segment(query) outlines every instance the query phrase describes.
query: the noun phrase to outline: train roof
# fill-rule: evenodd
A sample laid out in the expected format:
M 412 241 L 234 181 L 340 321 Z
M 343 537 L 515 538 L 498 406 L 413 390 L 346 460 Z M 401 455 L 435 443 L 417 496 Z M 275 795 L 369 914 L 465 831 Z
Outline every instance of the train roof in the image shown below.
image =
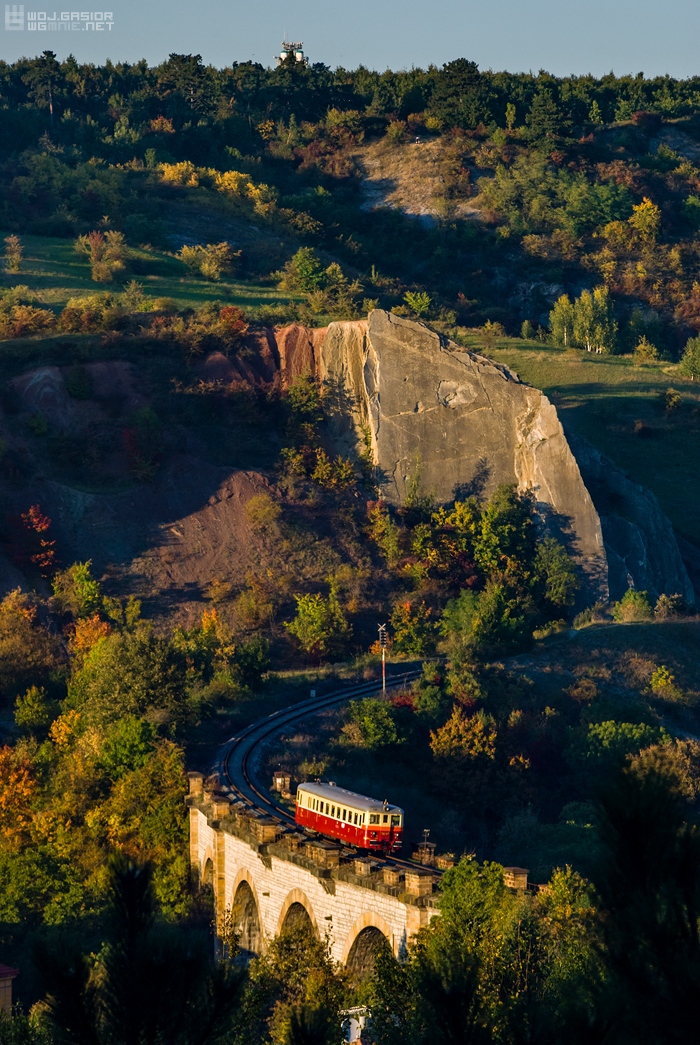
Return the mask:
M 361 795 L 329 783 L 314 783 L 308 782 L 299 785 L 297 790 L 306 792 L 329 801 L 345 803 L 358 810 L 379 812 L 388 811 L 403 811 L 397 806 L 388 803 L 386 807 L 382 801 L 366 796 Z

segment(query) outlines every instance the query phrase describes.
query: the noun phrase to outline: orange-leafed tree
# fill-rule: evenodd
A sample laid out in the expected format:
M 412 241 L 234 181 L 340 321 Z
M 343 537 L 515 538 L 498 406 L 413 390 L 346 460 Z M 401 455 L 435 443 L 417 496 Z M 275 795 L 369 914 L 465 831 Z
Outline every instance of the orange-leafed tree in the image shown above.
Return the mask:
M 73 659 L 74 667 L 79 670 L 90 652 L 100 641 L 110 635 L 112 631 L 111 625 L 103 620 L 96 614 L 90 617 L 77 620 L 68 642 L 69 651 Z
M 32 805 L 37 792 L 37 782 L 29 760 L 19 755 L 15 749 L 9 746 L 0 747 L 0 849 L 17 849 L 28 840 L 30 827 L 33 817 Z
M 472 760 L 482 757 L 494 759 L 496 751 L 496 729 L 487 716 L 476 714 L 467 716 L 461 708 L 455 707 L 451 716 L 445 725 L 436 731 L 431 731 L 430 745 L 434 756 L 440 759 Z

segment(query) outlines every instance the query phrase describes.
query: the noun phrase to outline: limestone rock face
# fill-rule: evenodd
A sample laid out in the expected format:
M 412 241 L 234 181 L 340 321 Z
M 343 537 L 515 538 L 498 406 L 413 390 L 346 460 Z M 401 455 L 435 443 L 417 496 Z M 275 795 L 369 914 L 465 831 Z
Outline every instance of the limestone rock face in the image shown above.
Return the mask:
M 487 498 L 500 483 L 514 483 L 533 494 L 546 528 L 562 539 L 586 576 L 586 596 L 607 599 L 607 564 L 600 521 L 553 406 L 540 391 L 522 383 L 511 370 L 445 340 L 423 325 L 376 309 L 365 322 L 330 324 L 321 347 L 319 376 L 331 397 L 333 437 L 340 452 L 355 452 L 368 444 L 372 447 L 384 496 L 392 503 L 402 503 L 411 478 L 420 467 L 423 489 L 433 491 L 438 503 L 473 494 Z
M 652 603 L 662 594 L 680 594 L 690 604 L 694 603 L 695 592 L 684 563 L 670 521 L 662 512 L 653 493 L 631 480 L 607 458 L 582 439 L 570 434 L 569 439 L 585 481 L 600 515 L 608 562 L 610 599 L 620 600 L 629 587 L 648 592 Z

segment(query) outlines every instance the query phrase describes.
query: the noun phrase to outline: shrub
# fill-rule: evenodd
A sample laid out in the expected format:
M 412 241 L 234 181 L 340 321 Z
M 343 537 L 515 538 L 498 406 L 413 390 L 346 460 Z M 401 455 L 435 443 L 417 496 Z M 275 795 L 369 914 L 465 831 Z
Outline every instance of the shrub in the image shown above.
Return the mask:
M 313 248 L 301 247 L 290 261 L 286 263 L 282 272 L 277 274 L 280 278 L 279 288 L 292 293 L 311 293 L 323 287 L 324 281 L 324 269 Z
M 650 687 L 655 696 L 678 703 L 685 700 L 683 692 L 675 683 L 675 677 L 665 665 L 661 665 L 661 667 L 655 669 L 651 676 Z
M 100 584 L 92 575 L 90 570 L 91 560 L 82 563 L 77 562 L 57 575 L 53 582 L 53 588 L 54 596 L 63 611 L 70 611 L 75 617 L 82 618 L 89 617 L 100 609 L 102 600 Z
M 631 587 L 619 602 L 615 603 L 612 610 L 613 619 L 618 623 L 651 620 L 653 616 L 653 611 L 646 591 L 639 592 Z
M 0 336 L 1 340 L 30 336 L 45 330 L 53 329 L 57 323 L 53 312 L 27 305 L 15 305 L 0 311 Z
M 538 641 L 551 637 L 553 635 L 561 634 L 568 631 L 570 626 L 566 620 L 562 619 L 550 622 L 541 626 L 533 632 L 533 638 Z
M 152 300 L 144 294 L 143 285 L 135 280 L 131 280 L 125 286 L 121 296 L 120 302 L 127 311 L 134 312 L 150 311 L 154 307 Z
M 634 363 L 637 365 L 651 365 L 657 362 L 659 358 L 659 352 L 655 345 L 650 343 L 646 337 L 643 335 L 634 350 Z
M 241 256 L 241 250 L 235 251 L 226 240 L 221 242 L 204 246 L 199 245 L 191 246 L 184 245 L 176 255 L 194 273 L 200 274 L 209 281 L 217 281 L 225 274 L 230 274 L 236 261 Z
M 428 656 L 434 653 L 436 642 L 436 624 L 431 621 L 432 610 L 423 602 L 418 606 L 413 606 L 407 601 L 397 605 L 394 609 L 391 616 L 391 624 L 394 631 L 394 649 L 399 653 L 414 656 Z
M 601 602 L 597 602 L 592 606 L 586 608 L 575 616 L 572 625 L 574 629 L 580 630 L 594 623 L 605 621 L 605 603 Z
M 506 330 L 500 322 L 491 322 L 489 319 L 480 330 L 480 335 L 481 343 L 484 349 L 489 351 L 494 349 L 498 338 L 506 337 Z
M 398 144 L 404 142 L 407 137 L 407 124 L 403 121 L 391 121 L 387 130 L 386 136 L 389 141 L 394 144 Z
M 670 414 L 678 410 L 682 404 L 682 399 L 678 391 L 672 388 L 668 388 L 663 395 L 664 406 L 667 414 Z
M 376 750 L 401 743 L 401 739 L 392 712 L 392 707 L 382 700 L 373 698 L 367 698 L 361 701 L 351 701 L 347 713 L 349 724 L 354 725 L 356 730 L 343 730 L 345 736 L 370 750 Z
M 521 331 L 521 338 L 524 340 L 534 340 L 536 336 L 536 330 L 530 320 L 526 320 L 522 322 Z
M 10 235 L 4 239 L 5 247 L 5 266 L 8 272 L 20 272 L 23 253 L 23 248 L 20 239 L 15 235 Z
M 682 596 L 678 594 L 669 595 L 661 594 L 658 599 L 655 608 L 655 615 L 657 619 L 667 619 L 683 615 L 686 611 L 686 605 Z
M 295 637 L 304 651 L 310 656 L 317 657 L 342 652 L 352 630 L 340 607 L 335 590 L 332 588 L 328 600 L 319 594 L 295 596 L 297 607 L 296 618 L 291 622 L 285 623 L 286 630 Z
M 154 310 L 163 311 L 168 313 L 172 313 L 176 312 L 178 307 L 176 302 L 172 299 L 167 297 L 159 297 L 153 300 L 153 306 Z
M 427 316 L 430 310 L 431 303 L 431 299 L 426 292 L 413 292 L 409 291 L 404 294 L 404 300 L 413 314 L 417 316 Z
M 262 493 L 254 496 L 246 503 L 245 508 L 252 529 L 259 532 L 266 532 L 276 529 L 276 524 L 282 513 L 282 507 L 267 494 Z

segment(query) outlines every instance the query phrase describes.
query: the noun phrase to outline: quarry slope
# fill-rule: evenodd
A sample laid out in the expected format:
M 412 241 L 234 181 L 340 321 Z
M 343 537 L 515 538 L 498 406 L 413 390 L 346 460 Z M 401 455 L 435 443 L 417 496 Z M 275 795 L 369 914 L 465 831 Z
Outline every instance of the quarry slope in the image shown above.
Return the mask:
M 422 324 L 376 309 L 365 321 L 337 322 L 318 330 L 296 325 L 251 333 L 242 352 L 228 357 L 213 352 L 197 366 L 196 379 L 219 390 L 217 394 L 253 387 L 263 392 L 288 387 L 296 377 L 310 372 L 322 383 L 327 402 L 329 449 L 356 459 L 370 447 L 382 496 L 396 506 L 405 500 L 408 484 L 419 473 L 423 492 L 432 492 L 438 504 L 471 495 L 486 499 L 500 483 L 513 483 L 534 497 L 544 529 L 563 541 L 580 569 L 585 602 L 620 598 L 631 584 L 655 597 L 679 592 L 690 603 L 695 597 L 670 524 L 653 496 L 580 439 L 567 439 L 554 406 L 542 392 L 520 380 L 509 367 L 458 346 Z M 149 402 L 148 384 L 136 364 L 117 361 L 88 364 L 95 400 L 75 400 L 66 390 L 67 367 L 33 368 L 12 380 L 18 413 L 0 415 L 0 435 L 8 445 L 8 459 L 29 462 L 42 438 L 26 434 L 40 416 L 55 433 L 112 431 L 113 451 L 103 458 L 114 485 L 103 493 L 57 477 L 45 461 L 28 467 L 25 478 L 2 483 L 7 516 L 39 503 L 52 518 L 64 560 L 92 558 L 96 570 L 121 576 L 131 590 L 148 593 L 155 611 L 188 620 L 198 611 L 206 587 L 215 581 L 239 586 L 263 554 L 260 535 L 252 532 L 244 509 L 247 501 L 276 482 L 269 469 L 279 453 L 279 434 L 257 428 L 232 431 L 229 444 L 212 451 L 198 428 L 178 426 L 164 432 L 164 457 L 154 481 L 142 486 L 128 479 L 121 435 L 124 422 L 109 415 L 118 399 L 124 416 Z M 8 556 L 0 556 L 0 583 L 5 591 L 23 581 Z M 246 458 L 246 444 L 256 451 Z

